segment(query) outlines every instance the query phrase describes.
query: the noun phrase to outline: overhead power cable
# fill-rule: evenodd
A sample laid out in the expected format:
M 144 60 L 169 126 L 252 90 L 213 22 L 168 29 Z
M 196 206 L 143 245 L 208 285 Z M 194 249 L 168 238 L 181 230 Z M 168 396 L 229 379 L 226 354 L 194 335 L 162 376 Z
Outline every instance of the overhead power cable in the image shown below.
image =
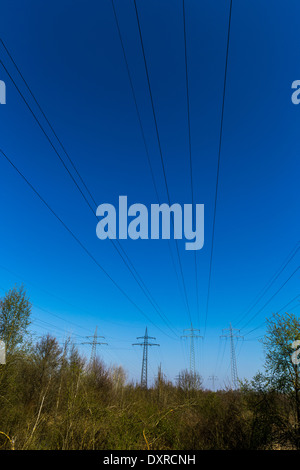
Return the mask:
M 271 297 L 248 321 L 241 329 L 245 329 L 248 324 L 255 318 L 256 318 L 258 314 L 262 312 L 265 308 L 273 299 L 283 288 L 289 281 L 298 271 L 300 268 L 300 266 L 298 266 L 288 278 L 276 291 Z M 253 329 L 249 332 L 245 334 L 247 335 L 254 331 L 258 329 L 259 327 Z
M 220 134 L 219 140 L 218 159 L 217 166 L 216 185 L 215 192 L 214 211 L 213 216 L 212 239 L 209 269 L 208 287 L 207 296 L 205 318 L 204 337 L 206 332 L 207 320 L 209 307 L 211 280 L 213 259 L 215 231 L 216 215 L 218 195 L 220 165 L 222 145 L 223 129 L 224 112 L 226 91 L 227 73 L 229 52 L 230 34 L 231 25 L 232 7 L 232 0 L 230 0 L 230 5 L 228 25 L 227 44 L 225 66 L 224 79 L 223 92 L 222 107 L 221 111 Z
M 141 116 L 138 105 L 135 91 L 132 78 L 128 61 L 125 49 L 124 43 L 116 10 L 114 0 L 111 0 L 114 17 L 117 29 L 120 42 L 125 64 L 128 77 L 133 98 L 138 120 L 144 146 L 150 171 L 156 197 L 157 201 L 159 205 L 161 204 L 158 190 L 152 165 L 148 147 L 142 122 Z M 176 265 L 171 247 L 170 240 L 168 240 L 168 245 L 171 258 L 172 264 L 176 277 L 179 286 L 179 290 L 181 288 L 180 281 L 177 270 Z
M 85 329 L 83 330 L 90 331 L 88 328 L 82 326 L 75 323 L 60 316 L 51 312 L 50 311 L 35 304 L 30 301 L 30 304 L 34 307 L 44 312 L 61 320 L 78 328 Z M 7 291 L 2 287 L 0 287 L 1 290 L 5 292 Z
M 185 62 L 186 89 L 187 107 L 188 134 L 189 157 L 190 171 L 190 179 L 191 189 L 192 205 L 194 208 L 194 194 L 193 175 L 192 154 L 191 133 L 190 110 L 189 82 L 188 71 L 187 45 L 186 34 L 186 23 L 185 4 L 185 0 L 183 0 L 183 20 L 184 40 Z M 194 250 L 195 279 L 196 287 L 196 298 L 197 312 L 198 322 L 200 323 L 199 301 L 198 282 L 197 257 L 197 252 L 198 251 Z
M 136 0 L 133 0 L 134 4 L 137 22 L 140 40 L 145 69 L 150 98 L 152 111 L 155 127 L 158 144 L 159 151 L 163 174 L 167 195 L 169 206 L 171 206 L 171 201 L 167 179 L 166 172 L 162 150 L 159 132 L 154 103 L 151 86 L 149 73 L 147 63 L 144 46 L 142 35 L 141 26 L 137 7 Z M 178 260 L 185 298 L 188 315 L 191 323 L 192 321 L 191 314 L 188 299 L 186 286 L 184 278 L 181 260 L 178 247 L 177 239 L 175 239 L 175 243 Z M 173 216 L 172 219 L 174 224 Z
M 289 305 L 299 298 L 300 296 L 300 294 L 299 294 L 278 310 L 277 309 L 277 313 L 281 312 L 282 311 Z M 266 322 L 264 321 L 259 325 L 246 334 L 247 335 L 255 331 L 264 326 L 265 326 Z M 290 308 L 293 309 L 294 309 L 300 306 L 299 301 L 298 299 L 298 304 L 297 304 Z M 246 341 L 253 341 L 262 337 L 263 335 L 257 337 Z
M 117 239 L 116 241 L 109 238 L 110 241 L 134 279 L 141 289 L 153 307 L 159 315 L 167 323 L 168 327 L 174 334 L 178 336 L 167 317 L 161 310 L 149 290 L 136 270 L 133 264 Z M 78 184 L 59 153 L 34 112 L 1 59 L 0 62 L 13 84 L 29 110 L 59 159 L 78 190 L 93 214 L 96 218 L 98 220 L 95 210 L 91 205 L 86 196 Z M 5 45 L 1 38 L 0 41 L 4 47 L 34 100 L 52 131 L 58 141 L 76 173 L 79 177 L 85 188 L 87 189 L 87 187 L 75 166 L 71 158 L 67 152 L 61 141 L 58 137 L 30 88 Z M 89 189 L 88 192 L 96 206 L 95 198 L 90 193 Z
M 264 296 L 272 286 L 285 269 L 288 265 L 294 258 L 299 251 L 300 249 L 300 242 L 298 241 L 295 248 L 291 251 L 286 260 L 275 273 L 266 285 L 258 295 L 258 296 L 245 313 L 239 320 L 235 325 L 237 326 L 240 322 L 244 320 L 259 302 Z
M 124 290 L 111 276 L 96 259 L 91 253 L 73 232 L 65 223 L 56 213 L 45 200 L 35 188 L 23 174 L 14 164 L 8 156 L 0 148 L 0 152 L 2 155 L 14 169 L 22 178 L 35 194 L 61 224 L 77 243 L 92 260 L 100 269 L 110 280 L 115 286 L 140 313 L 158 329 L 164 334 L 168 336 L 173 339 L 175 339 L 165 332 L 151 320 L 151 319 L 135 302 Z
M 2 45 L 21 78 L 37 106 L 47 123 L 55 137 L 59 143 L 73 169 L 77 175 L 85 189 L 95 205 L 97 206 L 95 199 L 91 193 L 84 180 L 78 170 L 73 161 L 70 157 L 64 146 L 47 117 L 28 84 L 23 75 L 5 44 L 3 40 L 0 37 L 0 41 Z M 2 66 L 4 66 L 2 62 Z
M 68 301 L 53 293 L 41 287 L 29 280 L 24 278 L 25 277 L 21 275 L 1 265 L 0 264 L 0 269 L 4 270 L 9 273 L 18 278 L 27 284 L 31 285 L 37 288 L 41 291 L 67 305 L 73 309 L 79 310 L 86 315 L 90 315 L 93 319 L 94 315 L 94 314 L 89 311 L 86 310 L 81 307 L 76 306 Z M 109 323 L 109 324 L 122 326 L 123 329 L 126 325 L 126 327 L 133 328 L 130 326 L 125 324 L 110 320 L 104 320 L 105 323 Z M 5 291 L 5 290 L 6 289 L 2 288 L 1 289 Z M 68 321 L 65 318 L 64 321 Z
M 297 296 L 296 296 L 286 304 L 278 310 L 278 313 L 284 310 L 285 308 L 296 300 L 299 299 L 300 295 L 299 293 Z M 300 304 L 295 304 L 298 305 Z M 298 301 L 299 303 L 299 300 Z
M 66 330 L 61 327 L 58 326 L 39 318 L 38 318 L 34 316 L 32 317 L 33 321 L 31 323 L 36 325 L 41 328 L 45 328 L 42 326 L 45 325 L 50 327 L 54 330 L 56 330 L 59 332 L 63 332 L 66 336 L 67 334 Z M 77 338 L 84 338 L 84 336 L 73 332 L 72 335 L 73 336 L 74 336 Z M 70 334 L 68 335 L 71 336 Z M 42 324 L 39 324 L 40 323 Z M 49 333 L 49 330 L 48 331 Z

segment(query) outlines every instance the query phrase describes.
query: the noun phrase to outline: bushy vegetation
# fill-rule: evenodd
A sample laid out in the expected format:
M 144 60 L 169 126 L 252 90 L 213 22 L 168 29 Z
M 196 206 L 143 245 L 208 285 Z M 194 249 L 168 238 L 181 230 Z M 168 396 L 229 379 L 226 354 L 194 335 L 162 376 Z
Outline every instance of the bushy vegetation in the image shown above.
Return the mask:
M 284 340 L 288 341 L 300 332 L 299 325 L 294 317 L 273 318 L 269 324 L 267 367 L 264 374 L 259 374 L 250 382 L 243 383 L 238 391 L 228 390 L 213 392 L 202 389 L 200 380 L 193 381 L 187 371 L 182 371 L 176 383 L 168 382 L 160 369 L 154 385 L 149 390 L 141 389 L 137 384 L 127 383 L 124 371 L 120 367 L 108 368 L 98 357 L 90 364 L 80 355 L 74 345 L 67 341 L 62 348 L 51 334 L 44 336 L 35 344 L 26 341 L 30 317 L 30 303 L 25 290 L 15 288 L 6 295 L 0 306 L 0 330 L 8 345 L 6 365 L 0 365 L 0 448 L 5 449 L 38 449 L 81 450 L 85 449 L 122 450 L 192 450 L 213 449 L 226 450 L 290 448 L 299 448 L 298 366 L 287 362 L 288 372 L 283 364 L 283 357 L 289 357 L 291 351 L 283 351 Z M 278 366 L 274 368 L 271 352 L 273 346 Z M 285 335 L 284 325 L 291 336 Z M 291 324 L 295 329 L 291 333 Z

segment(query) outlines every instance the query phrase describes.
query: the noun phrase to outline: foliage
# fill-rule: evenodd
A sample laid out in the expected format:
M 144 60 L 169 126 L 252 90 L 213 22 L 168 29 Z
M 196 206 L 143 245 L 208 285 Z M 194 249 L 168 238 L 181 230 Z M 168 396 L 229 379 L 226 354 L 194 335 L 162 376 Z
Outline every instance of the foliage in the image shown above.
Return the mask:
M 22 286 L 19 288 L 15 286 L 14 288 L 8 291 L 4 298 L 0 300 L 0 338 L 5 342 L 7 351 L 9 352 L 14 350 L 19 344 L 23 342 L 26 336 L 30 322 L 29 318 L 31 313 L 31 305 L 27 296 L 26 289 Z
M 6 365 L 0 365 L 0 448 L 23 450 L 29 449 L 80 450 L 94 449 L 105 450 L 191 450 L 226 450 L 292 448 L 299 448 L 297 412 L 298 369 L 290 362 L 290 343 L 299 337 L 299 324 L 296 317 L 289 315 L 272 317 L 268 322 L 268 333 L 264 341 L 266 349 L 266 369 L 249 381 L 242 382 L 239 390 L 222 390 L 214 392 L 203 389 L 201 377 L 185 371 L 180 372 L 176 383 L 167 380 L 160 367 L 153 387 L 147 390 L 128 382 L 124 370 L 118 366 L 108 368 L 98 356 L 89 364 L 69 340 L 61 347 L 53 336 L 45 335 L 35 344 L 27 345 L 25 340 L 30 318 L 30 304 L 24 288 L 9 291 L 2 304 L 1 331 L 11 341 Z

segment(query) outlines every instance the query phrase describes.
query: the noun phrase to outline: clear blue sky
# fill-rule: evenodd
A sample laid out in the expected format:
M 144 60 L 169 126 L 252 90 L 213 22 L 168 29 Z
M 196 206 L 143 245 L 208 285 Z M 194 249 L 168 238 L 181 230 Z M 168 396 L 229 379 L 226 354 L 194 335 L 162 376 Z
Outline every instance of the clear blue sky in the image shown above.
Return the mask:
M 256 338 L 264 333 L 263 326 L 246 336 L 245 334 L 263 323 L 265 317 L 282 307 L 299 293 L 299 271 L 260 313 L 261 308 L 299 265 L 299 252 L 245 320 L 237 322 L 293 250 L 299 238 L 299 142 L 300 108 L 291 103 L 291 82 L 300 78 L 299 1 L 253 0 L 233 3 L 221 160 L 210 299 L 205 337 L 197 346 L 197 366 L 209 387 L 208 376 L 217 373 L 219 387 L 230 378 L 228 341 L 221 344 L 219 337 L 230 322 L 240 328 L 246 340 L 237 346 L 239 376 L 250 377 L 262 366 L 262 349 Z M 50 332 L 62 340 L 70 333 L 78 345 L 97 328 L 109 344 L 99 349 L 106 362 L 123 364 L 131 378 L 139 379 L 142 350 L 131 346 L 137 336 L 143 336 L 146 327 L 162 346 L 150 350 L 149 381 L 153 378 L 159 362 L 170 379 L 188 365 L 188 343 L 178 337 L 190 322 L 182 293 L 173 268 L 167 240 L 122 241 L 122 246 L 157 303 L 177 332 L 176 339 L 140 289 L 109 241 L 99 241 L 96 236 L 96 220 L 3 69 L 0 65 L 0 77 L 7 85 L 7 104 L 0 107 L 1 148 L 114 279 L 152 321 L 147 320 L 89 258 L 4 159 L 0 158 L 1 235 L 0 286 L 4 291 L 23 280 L 34 306 L 32 330 L 38 335 Z M 157 203 L 110 0 L 55 0 L 51 2 L 12 0 L 1 5 L 1 36 L 98 204 L 106 202 L 116 204 L 120 195 L 127 195 L 130 204 L 136 202 L 148 205 Z M 197 254 L 200 320 L 197 315 L 194 252 L 184 250 L 184 243 L 178 243 L 194 327 L 204 331 L 225 60 L 229 6 L 229 0 L 208 1 L 186 0 L 186 16 L 192 150 L 195 202 L 205 204 L 205 244 Z M 171 200 L 180 204 L 191 203 L 182 7 L 182 0 L 137 0 L 144 43 Z M 167 200 L 134 8 L 133 0 L 114 0 L 153 168 L 162 203 Z M 44 126 L 49 129 L 1 45 L 0 57 Z M 300 303 L 296 301 L 289 307 L 298 314 Z M 79 346 L 86 355 L 91 351 L 87 346 Z M 247 327 L 241 327 L 258 312 Z M 67 158 L 52 138 L 62 157 Z M 173 241 L 171 245 L 177 263 Z

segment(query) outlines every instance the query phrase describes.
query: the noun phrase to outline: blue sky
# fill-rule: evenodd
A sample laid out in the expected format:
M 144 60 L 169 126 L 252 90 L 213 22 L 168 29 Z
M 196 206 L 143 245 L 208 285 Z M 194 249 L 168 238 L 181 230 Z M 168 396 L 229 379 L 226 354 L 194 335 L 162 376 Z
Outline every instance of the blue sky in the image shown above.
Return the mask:
M 221 160 L 210 299 L 205 337 L 197 346 L 197 365 L 209 387 L 208 376 L 217 373 L 219 386 L 230 377 L 228 341 L 221 344 L 222 329 L 237 324 L 246 339 L 237 345 L 239 375 L 250 378 L 261 366 L 264 352 L 256 338 L 264 333 L 263 326 L 248 335 L 250 330 L 262 325 L 265 317 L 280 309 L 299 293 L 299 271 L 260 313 L 261 308 L 299 265 L 299 252 L 244 321 L 238 321 L 295 247 L 299 238 L 299 142 L 300 108 L 291 103 L 291 83 L 300 77 L 298 17 L 300 12 L 299 2 L 290 0 L 288 5 L 282 1 L 246 0 L 233 3 Z M 189 364 L 188 343 L 179 337 L 190 322 L 182 290 L 182 282 L 178 284 L 166 240 L 122 240 L 122 246 L 157 303 L 176 331 L 175 337 L 149 302 L 108 240 L 100 241 L 96 236 L 96 220 L 1 65 L 0 78 L 6 82 L 8 104 L 0 107 L 1 148 L 110 275 L 147 316 L 141 314 L 90 259 L 4 159 L 0 157 L 1 236 L 0 287 L 5 290 L 23 280 L 33 303 L 33 329 L 38 336 L 49 331 L 61 340 L 69 333 L 88 356 L 90 348 L 80 345 L 96 328 L 109 344 L 99 350 L 106 362 L 123 364 L 131 378 L 139 379 L 142 351 L 131 346 L 137 336 L 142 336 L 146 328 L 161 346 L 150 350 L 149 380 L 153 378 L 159 362 L 171 380 Z M 93 1 L 63 0 L 50 2 L 13 0 L 1 6 L 1 36 L 48 118 L 98 204 L 107 202 L 117 205 L 119 195 L 127 195 L 129 204 L 137 202 L 147 205 L 157 202 L 110 0 Z M 207 1 L 186 0 L 186 17 L 193 172 L 195 201 L 205 205 L 205 247 L 197 253 L 198 287 L 195 283 L 194 252 L 184 251 L 184 242 L 178 243 L 193 324 L 203 336 L 208 281 L 229 7 L 229 0 Z M 182 7 L 182 0 L 137 0 L 144 43 L 170 195 L 172 203 L 191 203 Z M 161 203 L 167 199 L 133 2 L 114 0 Z M 63 158 L 67 160 L 0 43 L 0 57 L 35 112 Z M 170 243 L 179 272 L 174 241 Z M 199 319 L 196 304 L 196 287 L 200 302 Z M 299 314 L 299 301 L 289 306 Z M 257 313 L 245 330 L 243 325 Z

